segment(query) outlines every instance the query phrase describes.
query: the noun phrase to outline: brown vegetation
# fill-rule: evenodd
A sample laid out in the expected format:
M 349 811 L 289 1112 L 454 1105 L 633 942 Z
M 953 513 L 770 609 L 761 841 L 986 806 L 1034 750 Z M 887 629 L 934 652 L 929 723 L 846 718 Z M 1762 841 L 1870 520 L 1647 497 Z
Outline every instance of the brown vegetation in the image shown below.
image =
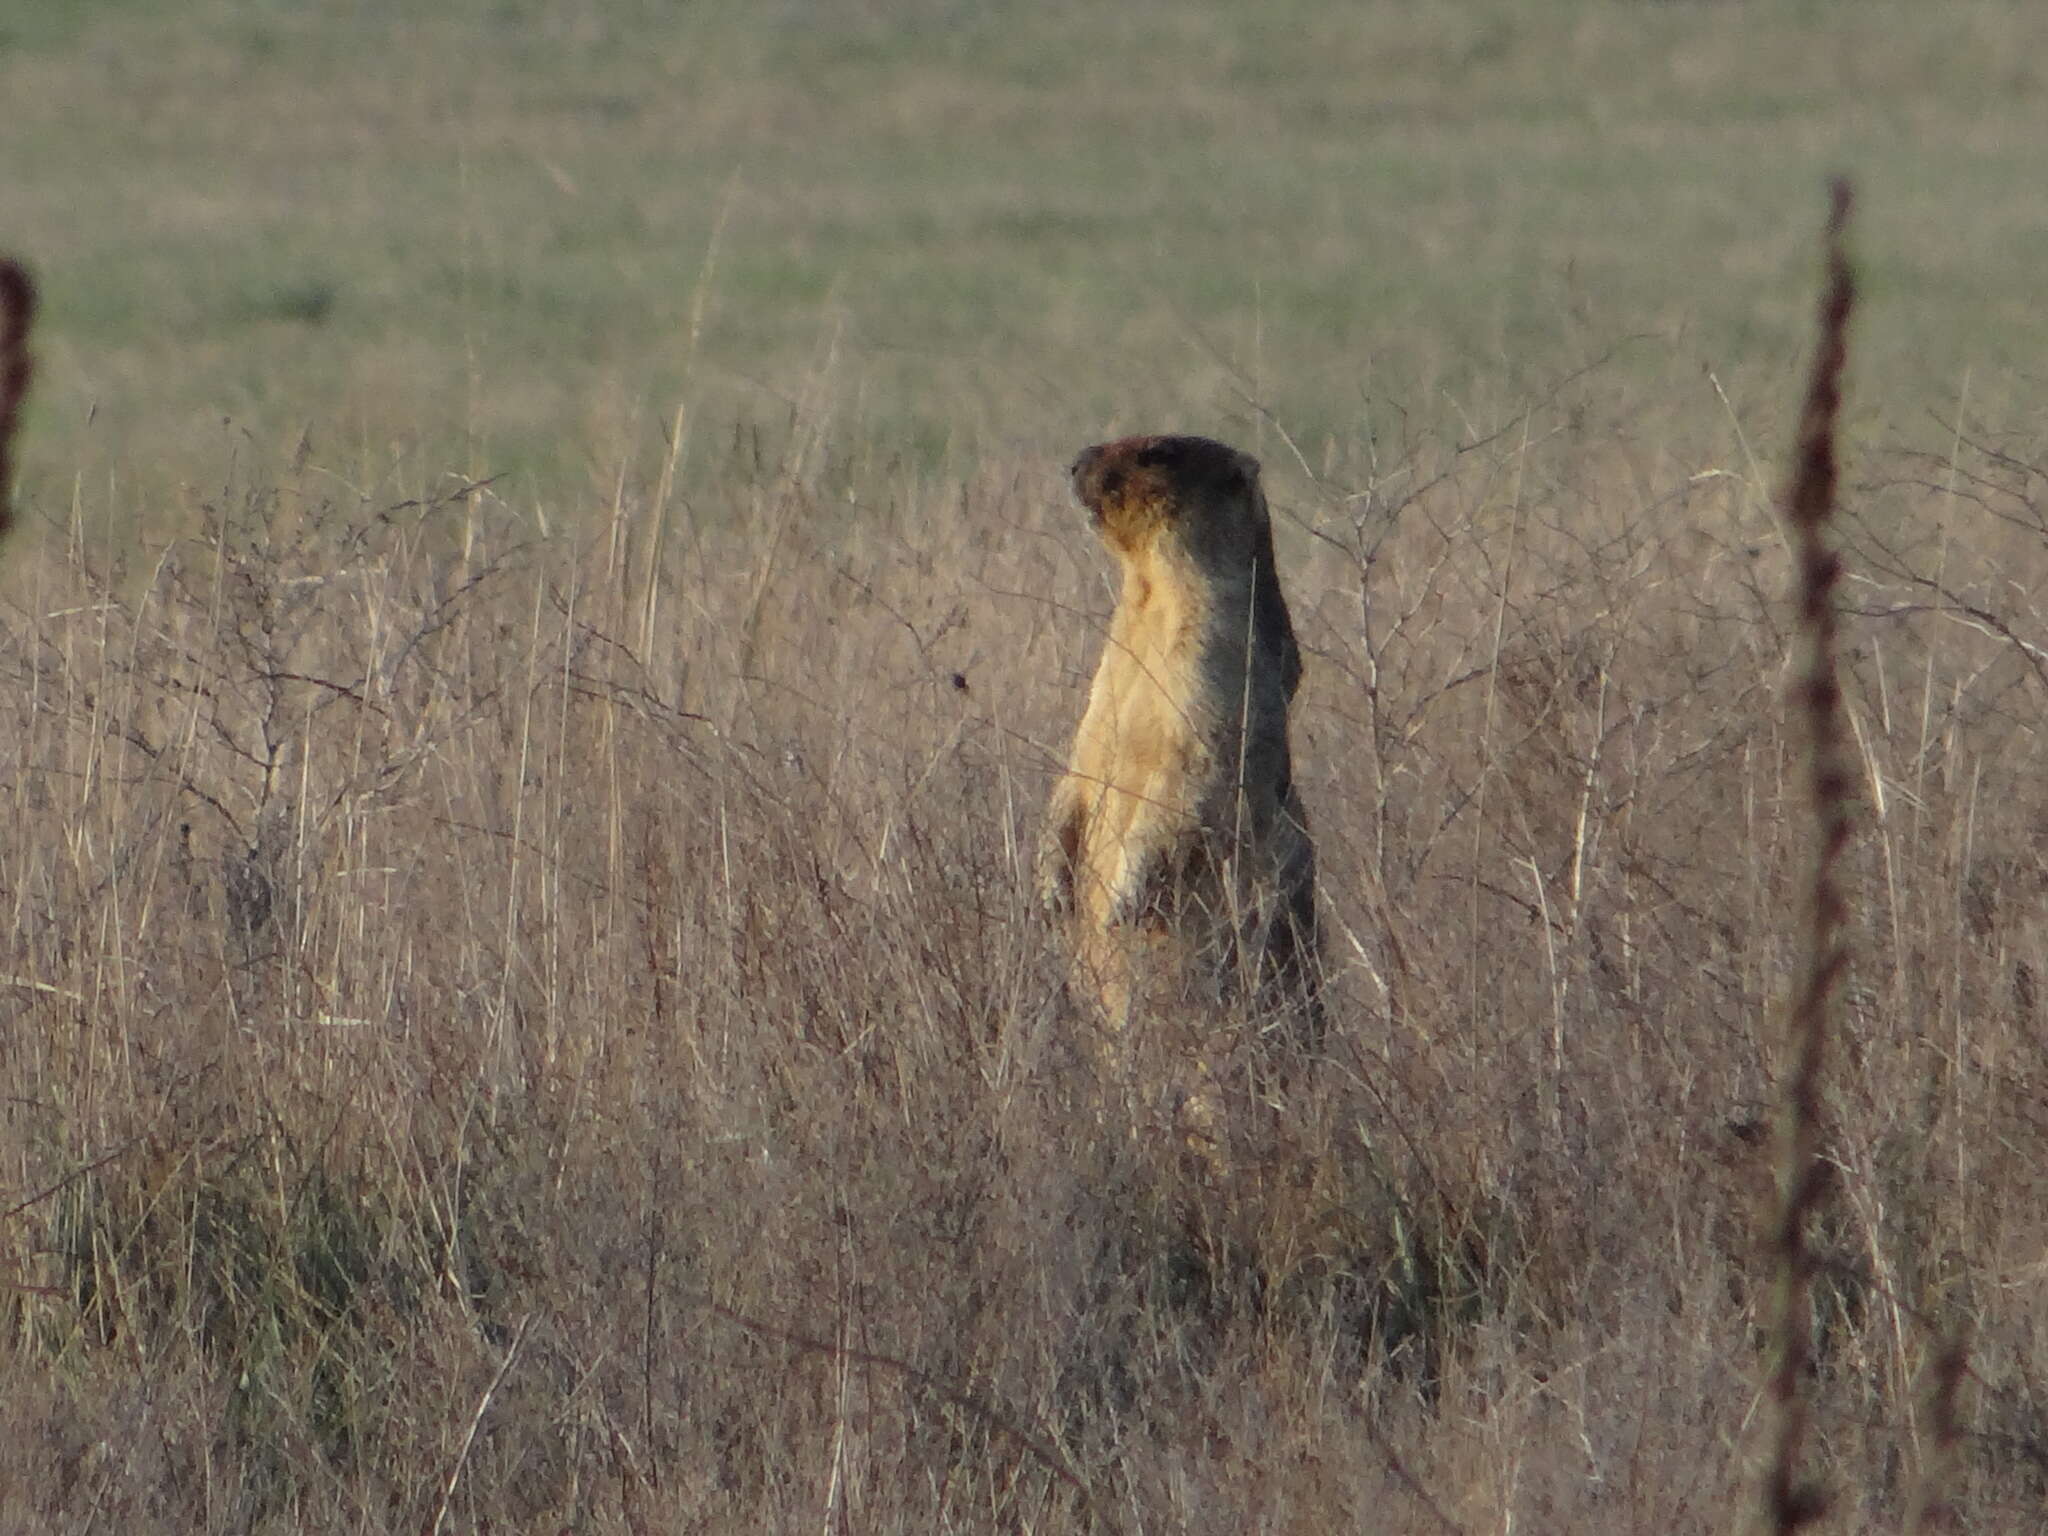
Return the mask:
M 1203 1192 L 1228 1240 L 1189 1238 L 1175 1174 L 1097 1126 L 1057 1010 L 1059 946 L 1030 899 L 1029 834 L 1079 687 L 1112 604 L 1035 460 L 948 481 L 847 463 L 804 423 L 785 455 L 734 444 L 720 493 L 657 548 L 658 476 L 574 533 L 541 537 L 483 487 L 393 505 L 340 490 L 313 465 L 192 499 L 184 538 L 112 552 L 32 486 L 11 556 L 0 686 L 8 746 L 0 883 L 11 913 L 0 977 L 2 1529 L 1026 1530 L 1722 1532 L 1757 1454 L 1761 1118 L 1783 1051 L 1771 1017 L 1801 965 L 1802 735 L 1780 711 L 1790 563 L 1768 503 L 1681 399 L 1648 421 L 1593 373 L 1490 434 L 1275 456 L 1293 615 L 1308 665 L 1294 713 L 1304 798 L 1316 806 L 1330 1025 L 1325 1068 L 1285 1105 L 1289 1156 Z M 1943 1504 L 1973 1530 L 2032 1531 L 2048 1493 L 2048 1073 L 2039 990 L 2048 955 L 2048 789 L 2037 770 L 2048 562 L 2048 447 L 1962 420 L 1944 456 L 1859 452 L 1840 676 L 1861 835 L 1839 865 L 1861 965 L 1842 997 L 1823 1098 L 1830 1197 L 1813 1217 L 1806 1451 L 1851 1527 L 1897 1525 L 1927 1461 L 1949 1461 Z

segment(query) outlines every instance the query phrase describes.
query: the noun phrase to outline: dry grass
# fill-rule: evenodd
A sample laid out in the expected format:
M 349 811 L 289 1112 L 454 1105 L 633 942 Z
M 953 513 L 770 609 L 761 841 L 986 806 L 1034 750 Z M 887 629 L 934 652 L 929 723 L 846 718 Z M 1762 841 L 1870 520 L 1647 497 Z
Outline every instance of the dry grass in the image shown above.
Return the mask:
M 0 892 L 12 911 L 0 967 L 0 1531 L 1726 1531 L 1773 1445 L 1754 1362 L 1769 1336 L 1770 1107 L 1805 949 L 1805 732 L 1786 715 L 1793 559 L 1772 508 L 1808 289 L 1807 199 L 1821 168 L 1863 165 L 1870 274 L 1842 448 L 1840 681 L 1857 833 L 1838 870 L 1856 965 L 1837 999 L 1814 1144 L 1828 1181 L 1807 1225 L 1801 1471 L 1830 1489 L 1834 1528 L 2037 1532 L 2048 1497 L 2048 790 L 2037 767 L 2048 676 L 2048 443 L 2038 427 L 2038 7 L 1455 6 L 1039 8 L 587 5 L 290 9 L 224 0 L 199 12 L 22 7 L 6 42 L 10 240 L 38 257 L 48 297 L 0 604 Z M 1230 1179 L 1199 1188 L 1154 1139 L 1104 1131 L 1024 866 L 1111 602 L 1099 554 L 1055 474 L 1081 442 L 1154 427 L 1215 433 L 1265 457 L 1307 669 L 1295 751 L 1324 883 L 1333 1061 L 1278 1108 L 1229 1075 Z
M 1276 492 L 1309 670 L 1297 744 L 1329 912 L 1333 1062 L 1284 1108 L 1234 1101 L 1232 1184 L 1193 1189 L 1157 1144 L 1100 1129 L 1024 866 L 1109 600 L 1090 538 L 1063 505 L 1047 453 L 944 481 L 849 462 L 801 421 L 782 450 L 735 437 L 714 506 L 663 507 L 659 466 L 566 534 L 538 535 L 478 486 L 394 507 L 337 495 L 318 467 L 281 467 L 189 506 L 186 538 L 106 553 L 87 537 L 91 506 L 16 539 L 0 695 L 12 724 L 0 886 L 12 906 L 0 1054 L 8 1318 L 0 1526 L 17 1529 L 1138 1530 L 1722 1530 L 1752 1454 L 1762 1106 L 1777 1063 L 1767 1019 L 1799 964 L 1800 736 L 1780 719 L 1788 562 L 1760 497 L 1678 429 L 1652 453 L 1603 428 L 1596 375 L 1480 441 L 1381 443 Z M 1961 424 L 1946 462 L 1886 458 L 1854 498 L 1858 568 L 1844 677 L 1866 833 L 1842 868 L 1868 965 L 1847 994 L 1826 1110 L 1833 1197 L 1814 1228 L 1809 1450 L 1854 1526 L 1901 1520 L 1927 1456 L 1952 1456 L 1947 1503 L 1970 1529 L 2029 1530 L 2048 1491 L 2048 1080 L 2039 1010 L 2048 793 L 2034 769 L 2048 557 L 2040 447 Z M 1968 1374 L 1916 1417 L 1922 1363 L 1966 1325 Z

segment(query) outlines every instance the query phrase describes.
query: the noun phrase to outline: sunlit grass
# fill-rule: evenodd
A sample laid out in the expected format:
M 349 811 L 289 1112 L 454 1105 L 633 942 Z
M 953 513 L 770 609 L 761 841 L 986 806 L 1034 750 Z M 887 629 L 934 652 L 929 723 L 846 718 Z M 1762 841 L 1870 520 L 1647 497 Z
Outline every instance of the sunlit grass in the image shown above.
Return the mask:
M 47 292 L 1 611 L 0 1297 L 0 1527 L 138 1530 L 1524 1530 L 1725 1532 L 1754 1477 L 1766 1112 L 1798 949 L 1799 735 L 1783 716 L 1790 570 L 1773 508 L 1809 334 L 1821 170 L 1858 170 L 1861 301 L 1841 434 L 1853 964 L 1829 1060 L 1806 1458 L 1854 1529 L 1899 1527 L 1924 1466 L 1972 1530 L 2031 1532 L 2048 1489 L 2040 875 L 2048 527 L 2041 517 L 2033 87 L 2046 22 L 2022 7 L 1541 5 L 1048 8 L 578 5 L 105 7 L 0 24 L 6 230 Z M 1023 866 L 1113 595 L 1058 467 L 1083 442 L 1159 427 L 1212 431 L 1264 458 L 1306 673 L 1296 769 L 1318 842 L 1336 1046 L 1286 1105 L 1230 1100 L 1238 1172 L 1204 1187 L 1164 1149 L 1101 1119 Z

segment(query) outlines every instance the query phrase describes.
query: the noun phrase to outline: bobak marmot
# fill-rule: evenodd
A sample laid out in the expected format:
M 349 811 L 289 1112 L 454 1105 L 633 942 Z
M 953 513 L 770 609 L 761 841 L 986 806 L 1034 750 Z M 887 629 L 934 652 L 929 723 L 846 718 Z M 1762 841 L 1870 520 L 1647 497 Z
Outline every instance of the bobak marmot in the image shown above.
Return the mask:
M 1074 989 L 1098 1002 L 1111 1039 L 1152 1014 L 1185 1016 L 1190 1002 L 1214 1020 L 1221 1004 L 1237 1018 L 1292 1020 L 1297 1040 L 1319 1037 L 1313 849 L 1293 778 L 1287 717 L 1302 672 L 1298 647 L 1275 567 L 1271 526 L 1256 459 L 1217 442 L 1193 436 L 1137 436 L 1086 449 L 1071 466 L 1072 488 L 1121 567 L 1121 591 L 1067 769 L 1053 791 L 1040 857 L 1041 896 L 1074 929 Z

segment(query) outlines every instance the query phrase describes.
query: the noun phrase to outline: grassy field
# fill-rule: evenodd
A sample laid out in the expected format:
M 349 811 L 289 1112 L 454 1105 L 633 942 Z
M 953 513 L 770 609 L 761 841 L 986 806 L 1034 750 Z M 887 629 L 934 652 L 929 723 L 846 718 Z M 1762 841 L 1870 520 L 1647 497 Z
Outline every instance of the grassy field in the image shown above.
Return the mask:
M 1746 411 L 1773 396 L 1796 350 L 1815 186 L 1841 166 L 1862 177 L 1871 313 L 1861 339 L 1866 379 L 1902 411 L 1955 398 L 1969 375 L 1987 402 L 2034 361 L 2034 274 L 2048 201 L 2032 195 L 2045 22 L 2023 5 L 1371 5 L 1043 7 L 576 4 L 294 6 L 237 0 L 159 13 L 143 6 L 11 7 L 0 36 L 8 109 L 7 238 L 44 268 L 52 309 L 35 451 L 47 477 L 112 476 L 146 509 L 169 482 L 214 486 L 231 451 L 290 455 L 306 433 L 323 463 L 407 485 L 471 464 L 505 475 L 522 510 L 600 495 L 685 404 L 709 426 L 783 416 L 821 392 L 845 438 L 953 476 L 997 451 L 1033 458 L 1132 419 L 1255 433 L 1255 400 L 1309 443 L 1354 441 L 1393 414 L 1495 425 L 1575 368 L 1612 356 L 1614 378 L 1707 422 L 1722 415 L 1701 371 L 1711 367 Z
M 1854 968 L 1828 1078 L 1809 1464 L 1834 1493 L 1833 1529 L 1931 1529 L 1930 1465 L 1964 1530 L 2034 1532 L 2048 1503 L 2048 788 L 2037 769 L 2048 682 L 2048 445 L 2039 423 L 2040 104 L 2048 15 L 2018 3 L 1125 6 L 390 4 L 35 7 L 0 3 L 0 245 L 35 264 L 47 296 L 0 616 L 6 955 L 0 958 L 0 1530 L 1726 1532 L 1741 1524 L 1760 1446 L 1761 1211 L 1806 848 L 1797 730 L 1783 719 L 1790 565 L 1773 507 L 1811 335 L 1824 171 L 1857 175 L 1861 273 L 1845 449 Z M 1331 1058 L 1281 1107 L 1229 1084 L 1227 1175 L 1191 1173 L 1160 1126 L 1105 1124 L 1027 873 L 1037 813 L 1083 696 L 1111 593 L 1057 471 L 1083 443 L 1135 429 L 1210 431 L 1265 457 L 1307 671 L 1295 742 L 1330 922 Z M 1927 1366 L 1968 1344 L 1950 1432 Z

